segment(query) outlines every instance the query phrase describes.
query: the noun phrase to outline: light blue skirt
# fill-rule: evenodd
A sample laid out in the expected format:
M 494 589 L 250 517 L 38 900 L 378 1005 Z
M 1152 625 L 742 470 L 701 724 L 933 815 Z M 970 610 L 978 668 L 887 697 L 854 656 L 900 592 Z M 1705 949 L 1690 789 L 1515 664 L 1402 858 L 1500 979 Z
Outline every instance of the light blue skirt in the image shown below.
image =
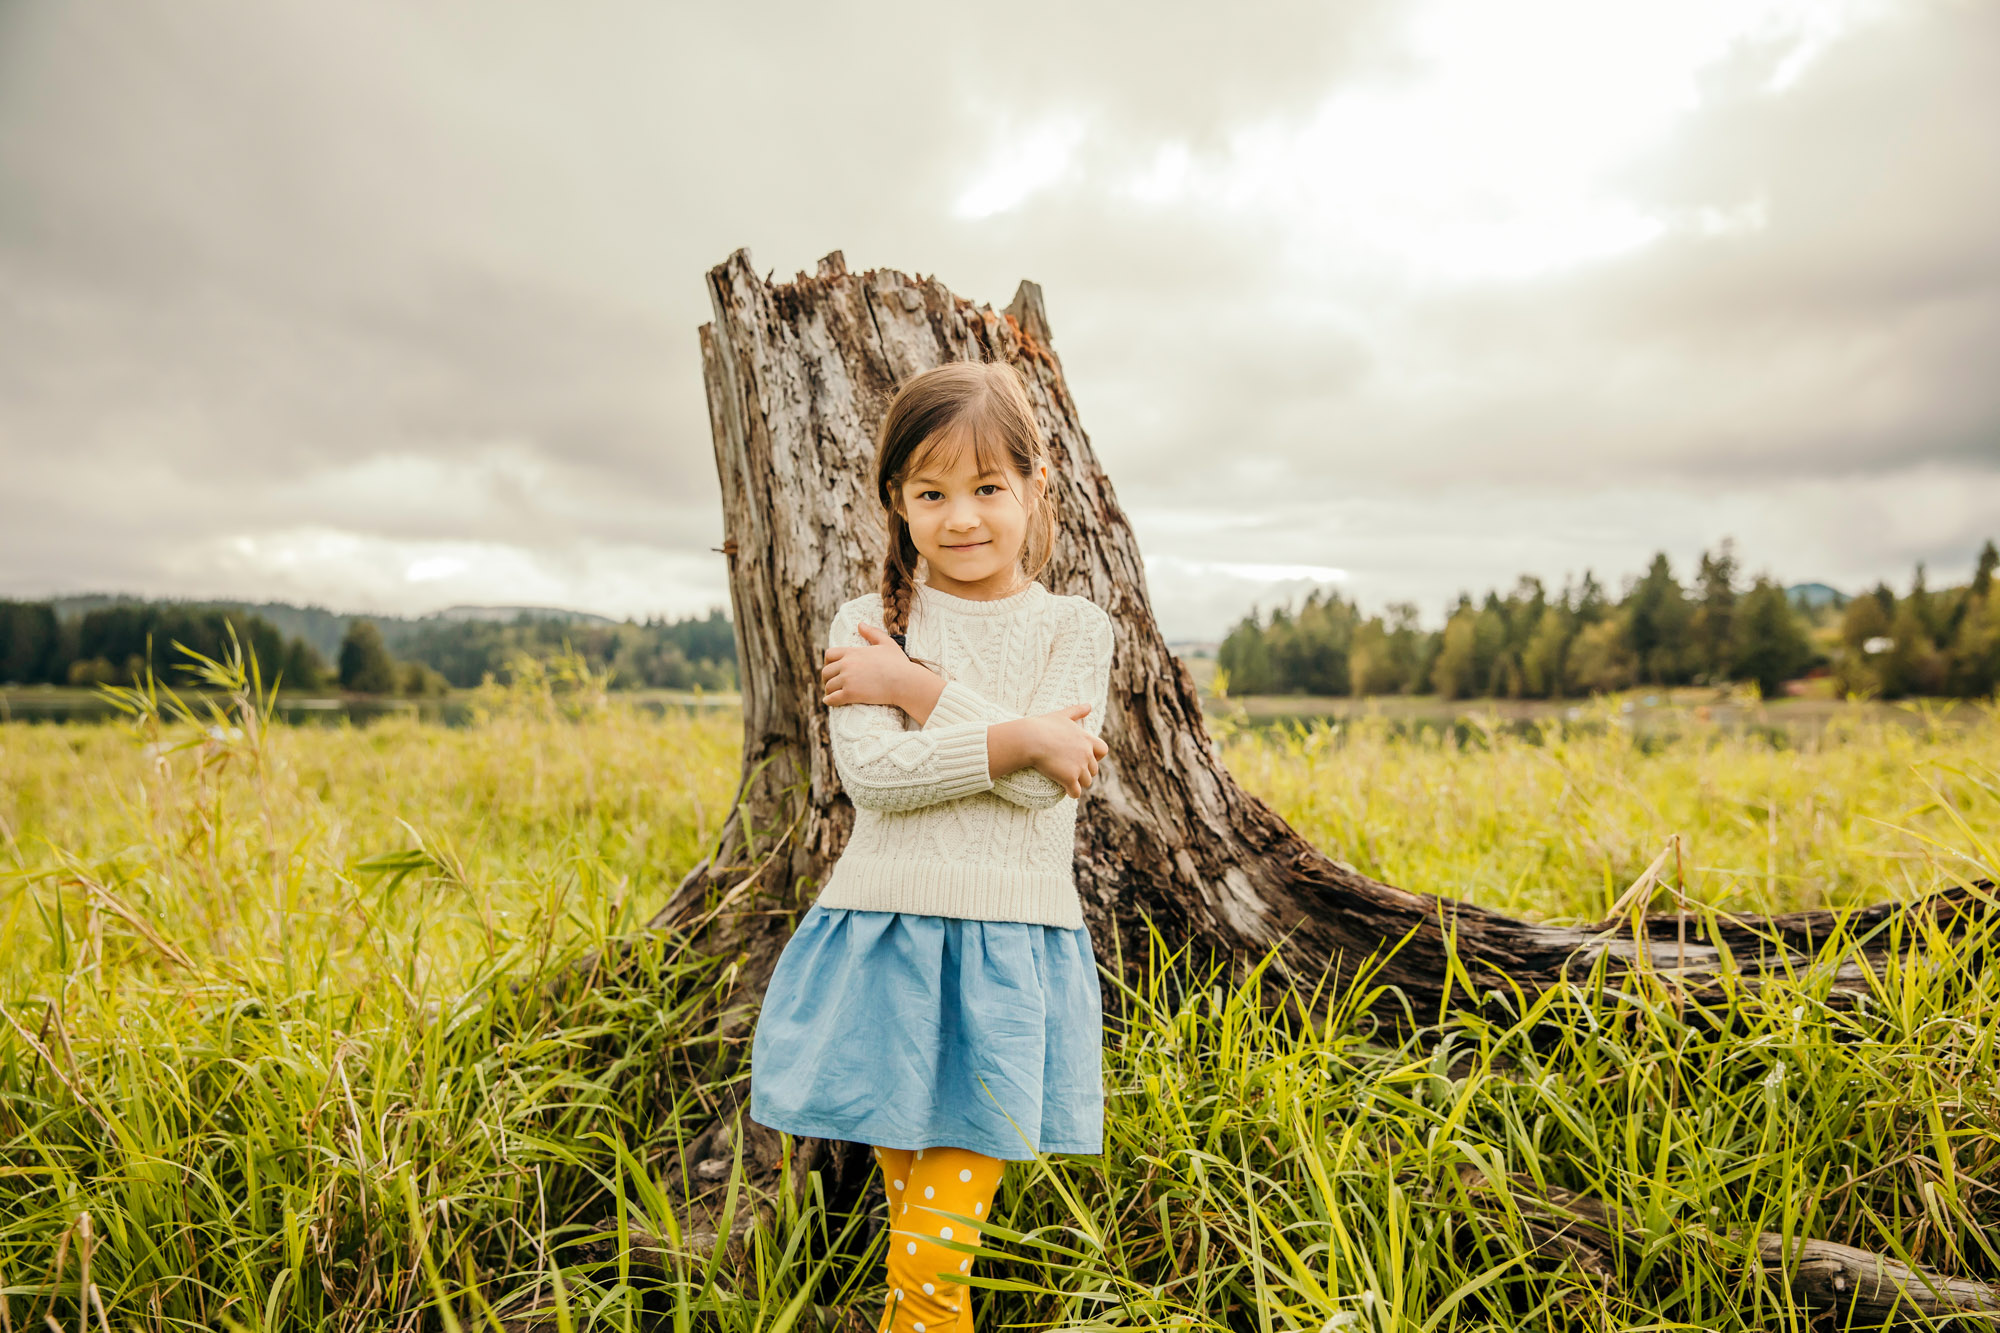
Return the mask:
M 1101 1154 L 1103 1129 L 1102 1022 L 1099 981 L 1088 929 L 895 912 L 822 907 L 816 903 L 805 914 L 774 968 L 753 1036 L 750 1119 L 796 1136 L 843 1140 L 896 1148 L 956 1146 L 1006 1160 L 1027 1160 L 1039 1153 Z

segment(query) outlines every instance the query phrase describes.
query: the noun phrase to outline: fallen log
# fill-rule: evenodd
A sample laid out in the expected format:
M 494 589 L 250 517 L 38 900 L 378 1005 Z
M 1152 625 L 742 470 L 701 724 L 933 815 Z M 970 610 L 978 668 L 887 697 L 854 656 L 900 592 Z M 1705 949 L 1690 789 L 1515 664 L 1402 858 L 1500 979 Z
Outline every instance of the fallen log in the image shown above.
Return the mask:
M 1753 1237 L 1727 1237 L 1754 1254 L 1760 1271 L 1786 1285 L 1794 1301 L 1808 1310 L 1835 1314 L 1845 1327 L 1878 1328 L 1886 1324 L 1926 1326 L 1937 1320 L 1954 1318 L 1982 1323 L 2000 1323 L 2000 1286 L 1973 1280 L 1942 1276 L 1882 1254 L 1830 1241 L 1760 1232 Z M 1616 1288 L 1622 1261 L 1635 1261 L 1646 1247 L 1646 1238 L 1619 1222 L 1603 1201 L 1554 1187 L 1538 1188 L 1531 1177 L 1516 1172 L 1505 1178 L 1506 1204 L 1493 1210 L 1496 1217 L 1507 1212 L 1518 1218 L 1536 1253 L 1551 1259 L 1568 1261 L 1600 1288 Z M 1470 1164 L 1460 1166 L 1459 1177 L 1471 1195 L 1493 1197 L 1498 1191 L 1494 1182 Z
M 1208 733 L 1197 687 L 1155 625 L 1136 537 L 1092 448 L 1059 361 L 1039 286 L 1025 280 L 1004 311 L 957 296 L 936 279 L 881 268 L 852 274 L 837 250 L 788 283 L 771 284 L 740 249 L 706 275 L 714 318 L 698 332 L 722 505 L 743 706 L 740 792 L 713 849 L 650 921 L 685 948 L 731 959 L 734 983 L 713 1024 L 718 1080 L 747 1073 L 748 1032 L 777 955 L 847 839 L 854 817 L 832 763 L 818 677 L 825 629 L 837 605 L 877 584 L 885 537 L 872 482 L 873 434 L 899 384 L 928 367 L 954 359 L 1007 360 L 1023 373 L 1048 441 L 1061 538 L 1042 580 L 1053 592 L 1086 596 L 1109 612 L 1118 633 L 1099 777 L 1080 811 L 1074 868 L 1099 958 L 1143 973 L 1152 931 L 1172 950 L 1198 944 L 1240 969 L 1277 949 L 1263 982 L 1270 1003 L 1291 1008 L 1329 974 L 1342 986 L 1363 970 L 1424 1016 L 1506 995 L 1533 996 L 1598 967 L 1645 968 L 1702 995 L 1727 974 L 1798 970 L 1841 930 L 1877 936 L 1834 982 L 1844 995 L 1866 993 L 1866 948 L 1887 949 L 1893 924 L 1957 930 L 1992 904 L 1990 885 L 1852 913 L 1804 912 L 1759 919 L 1636 915 L 1578 928 L 1521 921 L 1470 903 L 1383 883 L 1311 845 L 1227 772 Z M 779 1174 L 779 1139 L 731 1108 L 697 1140 L 683 1165 L 692 1189 L 729 1154 L 738 1131 L 753 1180 L 768 1182 Z M 858 1197 L 872 1163 L 857 1144 L 797 1144 L 795 1165 L 823 1169 L 835 1204 Z

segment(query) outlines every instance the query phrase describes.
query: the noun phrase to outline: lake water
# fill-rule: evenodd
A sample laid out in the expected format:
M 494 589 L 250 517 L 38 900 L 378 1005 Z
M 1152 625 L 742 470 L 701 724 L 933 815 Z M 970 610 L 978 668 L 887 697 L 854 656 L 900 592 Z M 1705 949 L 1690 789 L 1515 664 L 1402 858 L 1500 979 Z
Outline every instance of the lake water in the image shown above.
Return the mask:
M 1816 734 L 1837 721 L 1895 721 L 1918 728 L 1932 723 L 1973 724 L 1991 715 L 1976 704 L 1948 701 L 1851 704 L 1832 700 L 1788 699 L 1769 703 L 1719 701 L 1699 690 L 1634 695 L 1611 701 L 1442 700 L 1426 697 L 1335 699 L 1300 696 L 1267 696 L 1241 700 L 1202 699 L 1211 729 L 1224 731 L 1231 725 L 1262 731 L 1307 728 L 1361 718 L 1380 719 L 1392 730 L 1410 733 L 1448 732 L 1462 744 L 1493 729 L 1536 740 L 1567 731 L 1621 727 L 1643 737 L 1659 737 L 1709 725 L 1793 736 Z M 440 699 L 413 700 L 356 696 L 282 696 L 276 712 L 291 725 L 366 723 L 381 717 L 412 715 L 449 726 L 465 725 L 472 715 L 464 693 Z M 107 699 L 88 690 L 37 687 L 0 689 L 0 722 L 99 723 L 123 716 Z M 612 694 L 614 701 L 658 714 L 672 708 L 737 708 L 738 694 L 637 690 Z M 182 697 L 192 703 L 200 696 L 184 692 Z
M 386 716 L 412 716 L 453 726 L 465 725 L 472 718 L 471 706 L 463 695 L 420 700 L 355 696 L 280 696 L 275 711 L 280 720 L 296 725 L 352 723 L 361 725 Z M 121 719 L 125 715 L 105 697 L 82 689 L 0 689 L 0 721 L 52 723 L 99 723 Z M 740 701 L 735 693 L 699 695 L 674 691 L 635 691 L 612 694 L 612 699 L 658 714 L 672 708 L 736 708 Z M 201 695 L 182 690 L 181 699 L 198 708 Z

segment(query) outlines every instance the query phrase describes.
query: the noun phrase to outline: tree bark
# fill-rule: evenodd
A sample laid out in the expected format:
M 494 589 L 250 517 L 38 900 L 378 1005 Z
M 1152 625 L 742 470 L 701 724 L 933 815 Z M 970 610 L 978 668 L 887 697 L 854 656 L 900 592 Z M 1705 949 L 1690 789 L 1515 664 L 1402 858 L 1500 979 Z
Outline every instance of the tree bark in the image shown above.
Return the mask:
M 770 284 L 740 249 L 707 275 L 715 319 L 699 335 L 722 501 L 743 699 L 743 787 L 714 853 L 691 873 L 650 924 L 737 959 L 733 1003 L 719 1020 L 718 1035 L 747 1050 L 747 1029 L 778 953 L 845 842 L 853 816 L 833 768 L 818 687 L 826 626 L 839 603 L 877 586 L 886 532 L 872 485 L 873 434 L 899 384 L 949 359 L 1008 360 L 1022 372 L 1048 437 L 1061 539 L 1042 580 L 1052 592 L 1086 596 L 1110 613 L 1118 635 L 1103 736 L 1110 750 L 1080 808 L 1074 872 L 1099 959 L 1143 971 L 1151 923 L 1171 949 L 1198 944 L 1239 969 L 1283 942 L 1263 981 L 1274 1004 L 1314 990 L 1330 967 L 1336 985 L 1349 984 L 1371 956 L 1384 954 L 1368 981 L 1401 989 L 1423 1023 L 1454 993 L 1447 940 L 1462 964 L 1456 1000 L 1476 1005 L 1483 990 L 1537 992 L 1605 957 L 1616 967 L 1648 966 L 1699 990 L 1721 969 L 1801 960 L 1836 927 L 1832 913 L 1808 912 L 1757 920 L 1637 916 L 1591 928 L 1534 925 L 1470 904 L 1385 884 L 1314 848 L 1228 774 L 1207 732 L 1196 684 L 1156 628 L 1135 535 L 1091 446 L 1056 356 L 1039 286 L 1025 280 L 1004 312 L 958 297 L 936 280 L 883 268 L 853 275 L 837 250 L 790 283 Z M 1864 930 L 1900 911 L 1948 920 L 1969 907 L 1967 895 L 1948 893 L 1902 909 L 1886 906 L 1853 915 L 1848 925 Z M 804 1143 L 796 1167 L 831 1166 L 841 1182 L 868 1166 L 848 1146 Z M 726 1115 L 690 1154 L 717 1164 L 731 1155 Z M 772 1166 L 770 1141 L 750 1141 L 745 1161 Z
M 1983 1282 L 1932 1273 L 1889 1256 L 1830 1241 L 1758 1231 L 1745 1248 L 1755 1251 L 1754 1268 L 1785 1283 L 1798 1306 L 1832 1314 L 1854 1328 L 1933 1326 L 1933 1321 L 1951 1319 L 1987 1327 L 2000 1321 L 2000 1288 Z M 1467 1164 L 1457 1171 L 1461 1184 L 1478 1205 L 1506 1195 L 1504 1206 L 1483 1208 L 1499 1220 L 1518 1222 L 1536 1254 L 1551 1260 L 1566 1261 L 1603 1289 L 1616 1289 L 1621 1257 L 1636 1264 L 1648 1249 L 1648 1237 L 1620 1219 L 1601 1201 L 1555 1187 L 1542 1187 L 1526 1174 L 1510 1174 L 1501 1182 L 1491 1181 Z

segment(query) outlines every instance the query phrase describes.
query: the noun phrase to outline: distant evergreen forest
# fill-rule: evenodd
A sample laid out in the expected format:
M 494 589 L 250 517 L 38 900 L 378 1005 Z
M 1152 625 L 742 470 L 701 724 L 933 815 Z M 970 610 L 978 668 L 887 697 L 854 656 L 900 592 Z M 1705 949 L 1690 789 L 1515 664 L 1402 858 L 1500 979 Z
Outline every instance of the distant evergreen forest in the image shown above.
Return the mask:
M 1920 564 L 1906 593 L 1884 584 L 1853 598 L 1816 584 L 1788 589 L 1765 575 L 1744 580 L 1731 542 L 1703 555 L 1685 586 L 1663 552 L 1614 599 L 1590 572 L 1553 595 L 1538 578 L 1523 575 L 1508 594 L 1461 595 L 1441 630 L 1421 629 L 1415 605 L 1402 601 L 1368 617 L 1340 594 L 1312 594 L 1300 608 L 1248 614 L 1219 645 L 1218 676 L 1227 693 L 1538 698 L 1577 697 L 1635 687 L 1752 682 L 1768 697 L 1803 675 L 1831 675 L 1834 691 L 1884 698 L 1923 696 L 1985 697 L 2000 690 L 2000 553 L 1989 539 L 1969 583 L 1931 590 Z M 281 603 L 190 602 L 92 597 L 0 602 L 0 684 L 130 684 L 143 675 L 150 634 L 153 672 L 169 683 L 187 679 L 177 640 L 212 658 L 224 656 L 231 624 L 270 674 L 279 668 L 288 687 L 421 695 L 508 677 L 508 665 L 519 653 L 545 659 L 568 642 L 597 669 L 613 669 L 613 688 L 736 689 L 738 676 L 733 627 L 720 608 L 701 618 L 614 622 L 602 617 L 542 608 L 462 608 L 423 618 L 359 617 Z
M 268 603 L 166 601 L 99 596 L 38 601 L 0 601 L 0 684 L 131 684 L 144 675 L 149 634 L 152 669 L 161 681 L 178 684 L 188 678 L 175 640 L 213 658 L 225 655 L 230 625 L 261 664 L 267 681 L 281 668 L 284 686 L 318 690 L 339 687 L 370 693 L 435 694 L 449 687 L 475 687 L 487 673 L 505 681 L 509 662 L 520 652 L 544 659 L 568 642 L 597 669 L 613 668 L 613 688 L 736 689 L 737 673 L 733 627 L 719 608 L 702 618 L 613 622 L 603 617 L 554 610 L 466 608 L 423 618 L 343 616 L 320 608 Z
M 1525 575 L 1506 596 L 1490 590 L 1479 603 L 1463 593 L 1441 630 L 1420 629 L 1415 605 L 1397 602 L 1371 617 L 1337 594 L 1311 594 L 1297 611 L 1277 609 L 1266 620 L 1253 609 L 1218 649 L 1218 673 L 1228 694 L 1378 695 L 1434 693 L 1448 699 L 1478 696 L 1520 698 L 1576 697 L 1634 687 L 1753 681 L 1767 698 L 1804 674 L 1831 674 L 1835 691 L 1887 699 L 1917 695 L 1986 697 L 2000 687 L 2000 594 L 1993 585 L 2000 554 L 1988 540 L 1969 584 L 1931 590 L 1919 564 L 1909 590 L 1900 596 L 1885 583 L 1853 599 L 1816 584 L 1790 590 L 1762 575 L 1745 583 L 1731 542 L 1702 555 L 1690 585 L 1680 583 L 1663 553 L 1614 600 L 1587 570 L 1581 581 L 1552 595 L 1539 579 Z

